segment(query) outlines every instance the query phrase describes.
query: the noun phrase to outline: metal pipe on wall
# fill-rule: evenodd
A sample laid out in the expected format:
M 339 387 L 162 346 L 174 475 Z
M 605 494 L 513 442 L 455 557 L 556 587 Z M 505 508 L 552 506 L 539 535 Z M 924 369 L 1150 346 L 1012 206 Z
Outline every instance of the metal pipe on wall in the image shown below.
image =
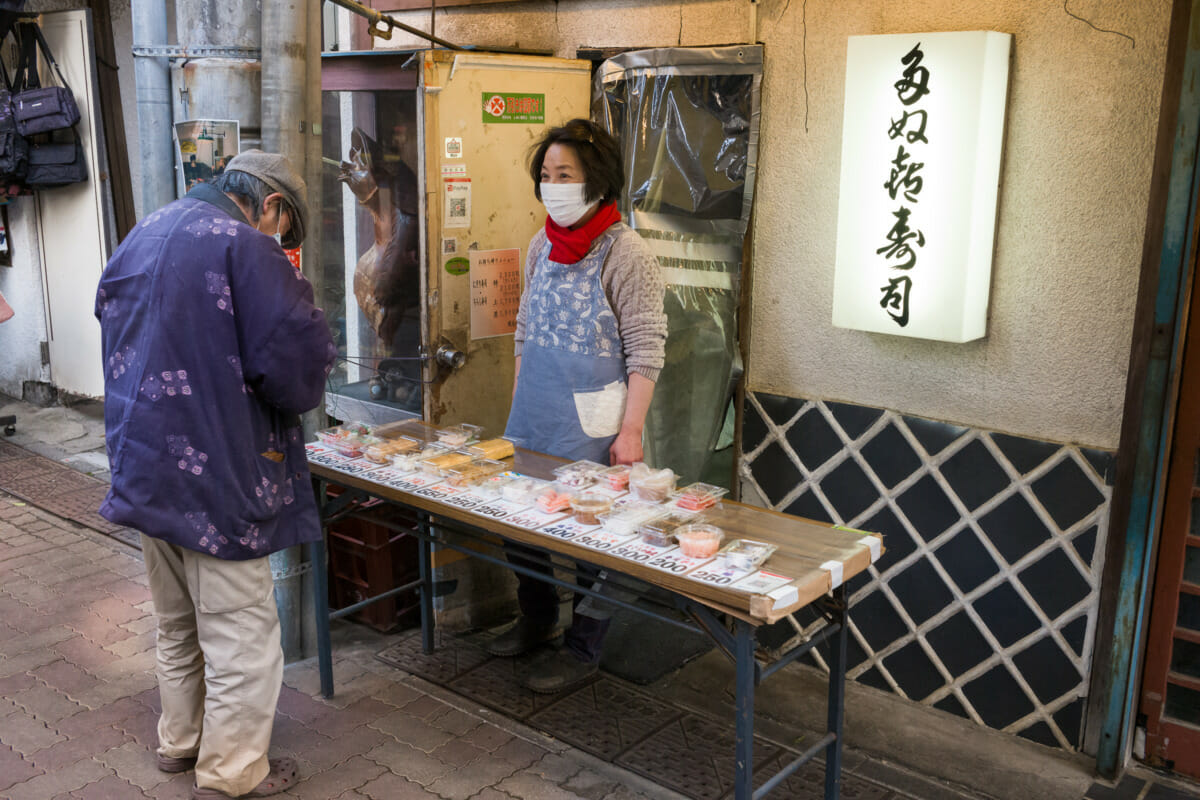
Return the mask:
M 319 15 L 319 0 L 274 0 L 263 4 L 261 20 L 262 50 L 262 141 L 264 150 L 285 155 L 306 178 L 310 214 L 319 213 L 319 172 L 314 174 L 307 153 L 311 129 L 307 105 L 307 86 L 308 54 L 311 49 L 308 25 L 314 7 Z M 302 586 L 293 578 L 277 585 L 276 596 L 279 605 L 285 661 L 291 662 L 303 657 L 303 627 Z M 311 281 L 316 282 L 319 246 L 314 247 L 318 222 L 311 220 L 301 260 Z M 300 568 L 302 548 L 294 547 L 271 555 L 272 571 L 293 574 Z M 304 423 L 306 430 L 316 426 L 311 411 Z M 319 61 L 317 62 L 316 82 L 319 90 Z M 319 150 L 314 164 L 321 164 Z
M 136 197 L 136 216 L 140 218 L 175 199 L 173 169 L 172 118 L 169 62 L 165 57 L 134 56 L 140 153 L 142 160 L 142 182 Z M 166 0 L 132 0 L 133 41 L 136 47 L 165 46 L 168 42 Z

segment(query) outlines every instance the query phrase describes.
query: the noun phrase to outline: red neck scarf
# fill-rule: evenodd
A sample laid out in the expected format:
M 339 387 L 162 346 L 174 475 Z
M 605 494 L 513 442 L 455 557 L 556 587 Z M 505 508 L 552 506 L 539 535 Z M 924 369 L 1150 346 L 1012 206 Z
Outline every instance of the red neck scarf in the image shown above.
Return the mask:
M 547 216 L 545 227 L 546 234 L 552 246 L 549 259 L 562 264 L 574 264 L 581 260 L 587 253 L 595 239 L 608 228 L 621 219 L 614 200 L 598 209 L 591 219 L 578 229 L 574 229 L 560 226 Z

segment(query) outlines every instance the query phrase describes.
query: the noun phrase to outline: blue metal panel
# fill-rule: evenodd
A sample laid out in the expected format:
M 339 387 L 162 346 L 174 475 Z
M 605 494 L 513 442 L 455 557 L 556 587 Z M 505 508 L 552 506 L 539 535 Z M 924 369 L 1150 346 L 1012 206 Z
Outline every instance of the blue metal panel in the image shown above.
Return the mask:
M 1129 516 L 1124 534 L 1125 542 L 1109 667 L 1109 690 L 1097 753 L 1097 770 L 1108 777 L 1119 773 L 1128 749 L 1149 591 L 1150 556 L 1161 519 L 1161 489 L 1165 484 L 1165 470 L 1169 455 L 1171 425 L 1163 424 L 1170 420 L 1177 400 L 1173 393 L 1182 352 L 1184 309 L 1190 277 L 1198 177 L 1196 162 L 1200 135 L 1200 38 L 1193 34 L 1188 38 L 1170 174 L 1154 312 L 1154 332 L 1143 389 L 1143 404 Z M 1192 0 L 1189 25 L 1200 25 L 1200 0 Z

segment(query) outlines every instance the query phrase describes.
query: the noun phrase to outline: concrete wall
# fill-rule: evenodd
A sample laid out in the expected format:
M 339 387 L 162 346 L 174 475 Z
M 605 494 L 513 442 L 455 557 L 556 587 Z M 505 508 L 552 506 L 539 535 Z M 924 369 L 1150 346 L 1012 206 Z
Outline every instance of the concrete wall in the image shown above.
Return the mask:
M 582 0 L 573 3 L 533 2 L 438 10 L 436 35 L 460 43 L 544 48 L 566 57 L 582 46 L 703 45 L 760 39 L 766 47 L 760 162 L 754 236 L 755 258 L 749 388 L 780 395 L 847 401 L 1038 438 L 1111 449 L 1117 446 L 1165 53 L 1170 0 L 1078 0 L 1066 11 L 1061 3 L 981 0 L 766 0 L 757 5 L 757 32 L 750 32 L 753 9 L 748 0 Z M 847 37 L 852 35 L 981 29 L 1013 33 L 1014 51 L 988 337 L 970 344 L 952 345 L 837 329 L 830 324 Z M 410 12 L 397 18 L 428 31 L 429 12 Z M 397 36 L 387 47 L 421 46 L 417 39 Z

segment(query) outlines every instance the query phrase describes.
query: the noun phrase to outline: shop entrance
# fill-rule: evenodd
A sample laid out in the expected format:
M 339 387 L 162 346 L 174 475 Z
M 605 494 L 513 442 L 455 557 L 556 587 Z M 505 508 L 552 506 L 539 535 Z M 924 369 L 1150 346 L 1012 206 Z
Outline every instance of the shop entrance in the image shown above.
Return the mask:
M 1146 719 L 1146 762 L 1195 778 L 1200 776 L 1200 321 L 1194 317 L 1200 306 L 1200 281 L 1193 281 L 1190 302 L 1193 315 L 1188 325 L 1163 512 L 1163 527 L 1158 551 L 1140 708 Z

